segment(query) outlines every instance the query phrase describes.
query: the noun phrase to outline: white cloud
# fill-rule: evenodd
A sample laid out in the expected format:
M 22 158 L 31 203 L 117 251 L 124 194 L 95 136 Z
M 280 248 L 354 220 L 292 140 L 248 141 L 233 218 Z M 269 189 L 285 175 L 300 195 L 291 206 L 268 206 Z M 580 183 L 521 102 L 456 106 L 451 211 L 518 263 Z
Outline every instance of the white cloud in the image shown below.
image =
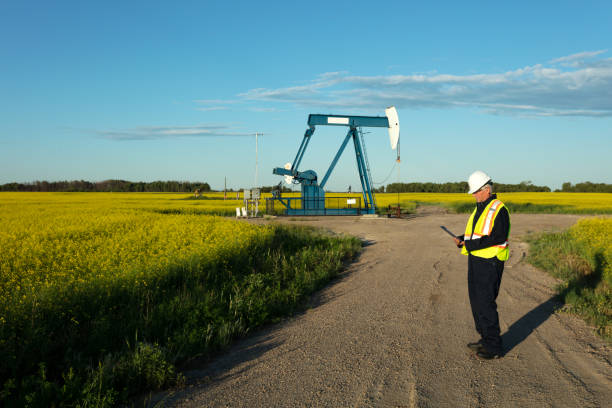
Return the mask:
M 442 108 L 461 107 L 478 108 L 489 114 L 537 116 L 568 116 L 607 117 L 612 116 L 612 58 L 595 58 L 606 52 L 606 50 L 579 53 L 555 59 L 548 64 L 536 64 L 505 72 L 467 75 L 444 74 L 435 72 L 404 75 L 370 76 L 357 76 L 342 72 L 337 72 L 322 74 L 304 85 L 273 89 L 263 88 L 252 89 L 238 95 L 246 101 L 257 101 L 291 103 L 296 105 L 351 109 L 376 109 L 393 104 L 399 108 Z
M 202 126 L 180 127 L 141 127 L 126 129 L 95 131 L 98 135 L 106 139 L 119 141 L 136 140 L 154 140 L 167 139 L 181 137 L 212 137 L 235 136 L 249 136 L 253 133 L 240 132 L 232 131 L 229 127 L 220 125 L 206 125 Z
M 587 59 L 588 58 L 592 58 L 596 56 L 604 53 L 608 51 L 606 48 L 606 50 L 590 51 L 582 52 L 562 57 L 550 61 L 551 64 L 569 62 Z

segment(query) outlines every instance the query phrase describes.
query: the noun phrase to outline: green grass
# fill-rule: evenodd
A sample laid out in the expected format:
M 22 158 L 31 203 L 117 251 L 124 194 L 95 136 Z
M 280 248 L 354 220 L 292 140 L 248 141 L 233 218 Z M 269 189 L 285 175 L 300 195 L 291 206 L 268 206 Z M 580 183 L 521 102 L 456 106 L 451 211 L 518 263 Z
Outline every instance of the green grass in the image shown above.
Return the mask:
M 528 261 L 535 266 L 549 272 L 553 276 L 561 280 L 557 288 L 560 299 L 566 304 L 566 308 L 582 317 L 589 323 L 595 326 L 598 333 L 608 340 L 612 342 L 612 281 L 609 271 L 609 267 L 602 250 L 595 250 L 576 240 L 569 231 L 558 233 L 549 233 L 533 236 L 529 239 L 530 249 Z
M 68 306 L 76 323 L 69 321 L 55 310 L 39 310 L 27 320 L 11 319 L 1 328 L 0 405 L 8 407 L 33 406 L 60 406 L 109 407 L 125 402 L 142 392 L 181 384 L 182 376 L 176 367 L 194 358 L 211 355 L 226 348 L 234 338 L 243 336 L 265 323 L 274 322 L 303 308 L 308 295 L 321 288 L 341 270 L 344 264 L 359 252 L 361 244 L 356 238 L 329 235 L 307 227 L 276 226 L 270 242 L 252 244 L 247 257 L 225 258 L 214 263 L 192 260 L 186 264 L 179 264 L 143 289 L 147 293 L 131 293 L 137 289 L 123 287 L 99 289 L 95 287 Z

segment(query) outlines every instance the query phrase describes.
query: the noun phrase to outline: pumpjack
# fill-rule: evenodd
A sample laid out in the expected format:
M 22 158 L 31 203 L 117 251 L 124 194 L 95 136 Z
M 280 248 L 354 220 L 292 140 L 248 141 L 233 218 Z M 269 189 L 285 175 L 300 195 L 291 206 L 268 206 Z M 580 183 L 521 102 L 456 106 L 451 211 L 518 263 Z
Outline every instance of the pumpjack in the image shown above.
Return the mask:
M 280 202 L 284 206 L 286 215 L 343 215 L 376 214 L 376 205 L 374 192 L 372 188 L 372 180 L 364 144 L 362 128 L 367 127 L 388 127 L 391 149 L 397 149 L 399 162 L 399 120 L 395 107 L 391 106 L 385 110 L 386 116 L 362 116 L 310 114 L 308 118 L 308 128 L 305 133 L 293 164 L 288 163 L 283 167 L 273 168 L 273 174 L 284 176 L 287 182 L 301 185 L 301 198 L 283 198 L 279 190 L 273 194 L 272 200 Z M 338 161 L 350 140 L 354 143 L 357 166 L 362 189 L 363 205 L 354 206 L 356 200 L 347 199 L 349 205 L 345 208 L 326 208 L 325 192 L 324 188 Z M 344 126 L 349 128 L 345 137 L 323 178 L 319 181 L 317 173 L 313 170 L 298 171 L 298 169 L 309 142 L 317 126 Z

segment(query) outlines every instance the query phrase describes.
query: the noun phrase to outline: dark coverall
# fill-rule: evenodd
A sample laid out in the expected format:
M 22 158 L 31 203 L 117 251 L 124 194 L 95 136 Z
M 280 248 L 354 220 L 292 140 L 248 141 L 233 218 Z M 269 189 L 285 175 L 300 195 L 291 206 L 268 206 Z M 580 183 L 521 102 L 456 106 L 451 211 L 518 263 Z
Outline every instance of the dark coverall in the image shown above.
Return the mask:
M 496 300 L 499 292 L 504 266 L 504 262 L 495 257 L 489 259 L 475 256 L 470 253 L 468 257 L 468 289 L 470 302 L 476 330 L 481 335 L 481 342 L 488 352 L 502 355 L 502 346 Z M 468 252 L 486 248 L 495 245 L 500 245 L 507 241 L 510 227 L 509 213 L 504 206 L 496 216 L 491 234 L 478 239 L 466 240 L 464 244 Z M 476 213 L 473 219 L 472 230 L 475 230 L 476 223 L 485 208 L 492 200 L 497 199 L 494 193 L 486 201 L 478 203 Z

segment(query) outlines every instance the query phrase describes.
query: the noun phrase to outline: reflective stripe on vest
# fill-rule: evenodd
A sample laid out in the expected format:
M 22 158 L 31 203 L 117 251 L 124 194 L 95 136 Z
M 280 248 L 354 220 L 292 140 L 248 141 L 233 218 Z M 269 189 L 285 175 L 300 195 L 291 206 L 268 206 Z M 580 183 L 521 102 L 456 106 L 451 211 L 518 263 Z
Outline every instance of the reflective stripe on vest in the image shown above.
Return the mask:
M 490 202 L 480 215 L 475 226 L 473 224 L 473 219 L 476 213 L 476 208 L 473 212 L 468 221 L 464 235 L 464 240 L 474 240 L 490 234 L 493 228 L 494 222 L 499 212 L 504 206 L 500 200 L 496 199 Z M 485 258 L 491 258 L 496 256 L 503 261 L 507 260 L 509 256 L 508 241 L 505 241 L 504 243 L 486 248 L 469 252 L 473 255 Z M 462 249 L 461 253 L 465 255 L 469 255 L 465 245 Z M 473 225 L 475 227 L 475 231 L 472 230 Z
M 492 228 L 492 221 L 494 216 L 499 208 L 501 208 L 501 201 L 497 200 L 494 200 L 487 214 L 484 225 L 482 231 L 483 231 L 483 235 L 490 235 Z

